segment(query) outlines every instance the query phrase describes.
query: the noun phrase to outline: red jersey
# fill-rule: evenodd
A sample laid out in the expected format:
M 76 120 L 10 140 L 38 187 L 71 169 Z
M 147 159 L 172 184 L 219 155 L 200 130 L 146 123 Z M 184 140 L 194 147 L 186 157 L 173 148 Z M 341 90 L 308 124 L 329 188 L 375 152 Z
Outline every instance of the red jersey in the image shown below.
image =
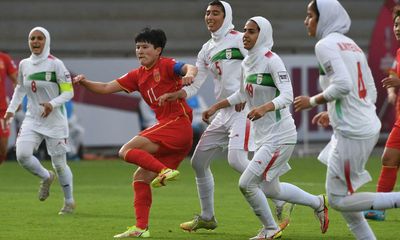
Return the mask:
M 117 79 L 117 81 L 123 89 L 127 92 L 139 91 L 145 101 L 155 113 L 157 120 L 159 121 L 185 115 L 192 119 L 192 111 L 184 99 L 178 99 L 175 101 L 166 102 L 163 106 L 158 106 L 158 98 L 166 93 L 174 92 L 182 88 L 182 83 L 180 75 L 176 72 L 181 70 L 182 63 L 177 62 L 173 59 L 169 58 L 160 57 L 156 64 L 152 68 L 147 69 L 143 66 L 133 70 L 121 77 Z
M 15 74 L 13 73 L 17 72 L 17 68 L 10 56 L 4 53 L 0 52 L 0 111 L 5 111 L 7 108 L 6 96 L 5 81 L 8 75 Z

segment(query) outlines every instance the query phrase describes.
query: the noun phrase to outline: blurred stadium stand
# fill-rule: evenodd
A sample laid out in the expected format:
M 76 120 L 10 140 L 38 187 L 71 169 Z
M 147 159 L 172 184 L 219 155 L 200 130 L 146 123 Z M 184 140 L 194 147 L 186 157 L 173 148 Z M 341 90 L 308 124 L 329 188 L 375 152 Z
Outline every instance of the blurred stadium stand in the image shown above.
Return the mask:
M 195 56 L 205 41 L 209 38 L 209 34 L 204 25 L 204 14 L 208 1 L 200 0 L 117 0 L 113 1 L 105 0 L 37 0 L 33 1 L 23 0 L 0 0 L 0 49 L 8 51 L 15 57 L 26 57 L 29 53 L 27 42 L 29 30 L 36 26 L 42 26 L 48 29 L 52 37 L 52 52 L 60 57 L 121 57 L 134 55 L 133 44 L 133 37 L 143 27 L 148 26 L 165 29 L 168 39 L 166 54 L 177 56 Z M 261 15 L 269 19 L 273 25 L 275 43 L 274 50 L 281 54 L 312 53 L 315 40 L 307 38 L 303 22 L 305 16 L 306 6 L 309 0 L 229 0 L 233 8 L 235 29 L 241 30 L 246 20 L 251 16 Z M 352 27 L 349 34 L 364 50 L 368 50 L 368 45 L 376 17 L 384 0 L 343 0 L 342 3 L 348 11 L 352 19 Z

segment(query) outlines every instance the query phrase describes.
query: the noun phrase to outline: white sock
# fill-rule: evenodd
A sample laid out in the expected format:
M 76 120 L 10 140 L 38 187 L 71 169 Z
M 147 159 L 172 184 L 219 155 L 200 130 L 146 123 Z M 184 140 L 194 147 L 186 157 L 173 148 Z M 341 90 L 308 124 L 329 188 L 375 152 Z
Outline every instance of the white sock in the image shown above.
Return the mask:
M 53 167 L 55 170 L 57 174 L 59 181 L 60 184 L 64 193 L 64 197 L 65 203 L 73 203 L 74 199 L 73 198 L 73 177 L 72 172 L 69 166 L 67 165 L 66 160 L 66 156 L 67 155 L 63 154 L 61 155 L 51 156 L 52 164 L 53 162 Z
M 43 180 L 48 179 L 50 176 L 48 170 L 43 167 L 40 162 L 33 154 L 34 143 L 28 142 L 18 142 L 17 145 L 16 151 L 17 159 L 18 163 L 24 168 L 33 174 L 40 177 Z
M 267 199 L 260 187 L 261 178 L 256 176 L 250 170 L 246 169 L 239 179 L 239 187 L 242 193 L 247 201 L 250 205 L 253 211 L 263 225 L 265 229 L 277 229 L 278 227 L 272 215 L 270 207 L 269 207 Z
M 278 191 L 273 191 L 273 195 L 269 195 L 268 192 L 269 194 L 268 188 L 270 187 L 268 183 L 267 182 L 263 182 L 264 192 L 266 192 L 267 196 L 274 199 L 278 199 L 283 201 L 302 205 L 306 206 L 310 206 L 311 208 L 315 209 L 319 208 L 321 204 L 319 196 L 313 195 L 292 184 L 288 183 L 279 183 L 279 186 L 280 190 Z
M 209 176 L 201 178 L 196 178 L 196 181 L 201 208 L 201 217 L 205 220 L 210 220 L 214 215 L 214 179 L 212 174 L 209 175 Z
M 348 212 L 355 211 L 361 211 L 373 209 L 382 210 L 392 208 L 400 207 L 400 192 L 387 192 L 383 193 L 379 192 L 378 193 L 366 192 L 359 192 L 361 193 L 356 193 L 347 196 L 343 196 L 331 195 L 330 200 L 332 203 L 332 207 L 340 211 Z
M 376 240 L 376 238 L 372 230 L 365 219 L 362 212 L 340 212 L 347 223 L 347 224 L 351 232 L 353 233 L 357 240 Z

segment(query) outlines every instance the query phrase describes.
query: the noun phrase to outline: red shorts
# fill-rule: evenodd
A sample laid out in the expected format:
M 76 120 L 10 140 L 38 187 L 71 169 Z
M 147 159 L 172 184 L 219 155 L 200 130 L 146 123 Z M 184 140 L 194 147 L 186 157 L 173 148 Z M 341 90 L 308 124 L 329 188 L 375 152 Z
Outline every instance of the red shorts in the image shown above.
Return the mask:
M 386 142 L 386 143 L 385 147 L 390 148 L 392 148 L 400 150 L 400 118 L 398 118 L 392 129 L 388 138 Z
M 7 137 L 7 139 L 10 135 L 10 127 L 5 121 L 3 118 L 4 114 L 5 116 L 5 111 L 0 111 L 0 137 L 2 138 Z
M 139 133 L 139 135 L 147 138 L 151 141 L 159 145 L 160 147 L 158 151 L 154 155 L 159 161 L 169 168 L 176 169 L 179 165 L 181 161 L 185 158 L 191 149 L 193 140 L 193 132 L 191 122 L 188 117 L 183 116 L 173 119 L 169 119 L 159 122 L 151 127 L 148 128 Z

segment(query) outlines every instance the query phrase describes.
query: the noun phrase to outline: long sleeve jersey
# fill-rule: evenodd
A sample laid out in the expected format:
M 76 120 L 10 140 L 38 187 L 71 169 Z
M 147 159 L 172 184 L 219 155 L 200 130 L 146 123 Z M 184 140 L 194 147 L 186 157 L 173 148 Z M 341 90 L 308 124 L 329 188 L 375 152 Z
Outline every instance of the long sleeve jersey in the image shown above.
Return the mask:
M 353 40 L 340 33 L 333 32 L 326 36 L 318 42 L 315 48 L 316 55 L 320 66 L 320 84 L 323 90 L 323 96 L 328 102 L 328 111 L 331 124 L 334 130 L 350 138 L 362 139 L 371 137 L 380 131 L 381 123 L 376 114 L 376 109 L 375 105 L 377 94 L 374 81 L 364 53 Z
M 18 82 L 9 106 L 7 112 L 15 113 L 15 112 L 25 95 L 28 99 L 27 112 L 24 120 L 24 124 L 30 124 L 32 128 L 39 133 L 52 138 L 67 138 L 69 133 L 68 130 L 68 124 L 66 110 L 64 104 L 73 97 L 73 89 L 71 81 L 71 77 L 69 72 L 64 65 L 62 61 L 51 55 L 46 60 L 37 64 L 33 64 L 29 58 L 22 60 L 19 65 Z M 39 104 L 49 102 L 53 107 L 52 111 L 45 119 L 41 115 L 43 112 L 43 107 Z
M 188 98 L 196 94 L 206 79 L 209 73 L 211 73 L 214 81 L 214 89 L 215 97 L 218 101 L 226 98 L 239 89 L 241 78 L 240 70 L 241 63 L 247 53 L 243 46 L 242 38 L 244 34 L 234 30 L 230 30 L 224 38 L 217 43 L 212 39 L 205 43 L 198 54 L 196 65 L 198 69 L 198 73 L 192 85 L 183 88 L 186 92 Z

